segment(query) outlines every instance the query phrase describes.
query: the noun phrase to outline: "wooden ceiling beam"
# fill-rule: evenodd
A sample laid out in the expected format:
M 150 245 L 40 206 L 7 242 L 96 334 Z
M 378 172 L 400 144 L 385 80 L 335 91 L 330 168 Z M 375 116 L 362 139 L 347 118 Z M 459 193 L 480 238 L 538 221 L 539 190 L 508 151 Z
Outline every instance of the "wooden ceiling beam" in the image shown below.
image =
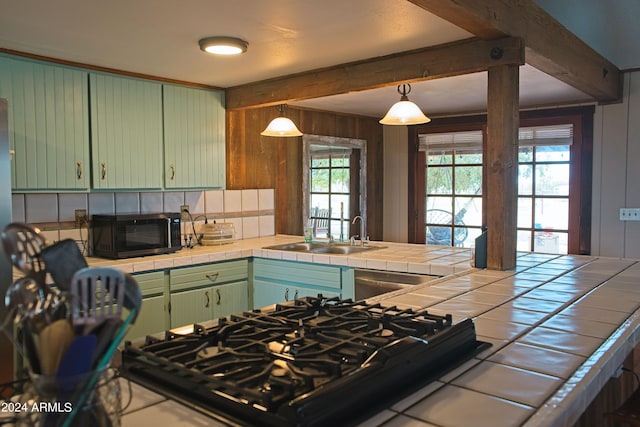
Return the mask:
M 559 23 L 532 0 L 517 0 L 513 1 L 495 0 L 409 0 L 410 2 L 443 19 L 470 32 L 481 39 L 492 39 L 510 36 L 523 39 L 525 44 L 525 58 L 527 63 L 589 95 L 599 102 L 617 102 L 622 98 L 621 74 L 620 70 Z
M 519 38 L 506 38 L 490 40 L 480 40 L 475 38 L 456 42 L 349 63 L 227 88 L 226 93 L 226 109 L 231 110 L 260 107 L 288 103 L 295 101 L 378 88 L 391 85 L 421 81 L 485 71 L 491 66 L 504 65 L 524 65 L 524 45 Z

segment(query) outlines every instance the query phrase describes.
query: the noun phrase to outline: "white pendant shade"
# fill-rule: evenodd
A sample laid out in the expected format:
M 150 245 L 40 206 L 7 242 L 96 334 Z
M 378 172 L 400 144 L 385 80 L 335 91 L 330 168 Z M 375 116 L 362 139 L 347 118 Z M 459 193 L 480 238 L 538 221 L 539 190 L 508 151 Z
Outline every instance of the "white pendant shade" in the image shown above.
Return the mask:
M 424 115 L 423 113 L 417 105 L 410 101 L 397 101 L 389 110 L 385 116 L 379 122 L 386 125 L 408 125 L 428 123 L 431 119 Z
M 411 85 L 402 85 L 402 90 L 400 90 L 400 84 L 398 87 L 398 93 L 402 94 L 401 100 L 397 102 L 389 109 L 387 114 L 378 122 L 385 125 L 410 125 L 427 123 L 431 121 L 431 119 L 425 115 L 416 104 L 408 100 L 407 93 L 409 93 L 411 89 Z
M 264 136 L 283 137 L 290 137 L 301 136 L 303 135 L 298 129 L 294 123 L 289 119 L 285 117 L 277 117 L 271 121 L 265 130 L 260 134 Z

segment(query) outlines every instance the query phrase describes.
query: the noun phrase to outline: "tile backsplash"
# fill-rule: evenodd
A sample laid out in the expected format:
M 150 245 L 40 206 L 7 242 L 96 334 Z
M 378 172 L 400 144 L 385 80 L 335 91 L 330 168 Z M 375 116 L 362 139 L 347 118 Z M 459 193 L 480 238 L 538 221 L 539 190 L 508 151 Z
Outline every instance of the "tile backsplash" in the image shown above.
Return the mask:
M 181 205 L 189 205 L 191 214 L 196 224 L 203 223 L 204 219 L 230 222 L 234 224 L 237 239 L 275 235 L 274 205 L 274 189 L 247 189 L 239 190 L 140 192 L 60 193 L 12 193 L 12 221 L 37 225 L 51 242 L 66 238 L 72 238 L 80 242 L 87 240 L 87 230 L 75 228 L 75 209 L 86 209 L 89 217 L 94 214 L 132 213 L 179 212 Z M 191 225 L 185 222 L 184 227 L 189 226 L 189 230 L 185 228 L 185 233 L 189 232 Z

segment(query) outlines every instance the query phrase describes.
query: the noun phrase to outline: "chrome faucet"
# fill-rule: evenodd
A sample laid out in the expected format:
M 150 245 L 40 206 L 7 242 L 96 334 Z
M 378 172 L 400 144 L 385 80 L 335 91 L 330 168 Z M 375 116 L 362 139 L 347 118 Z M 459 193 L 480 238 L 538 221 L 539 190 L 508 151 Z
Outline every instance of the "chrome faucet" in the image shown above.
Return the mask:
M 361 245 L 364 246 L 368 241 L 368 237 L 366 237 L 365 222 L 364 224 L 363 218 L 359 215 L 354 217 L 352 221 L 352 225 L 355 224 L 358 219 L 360 220 L 360 235 L 358 236 L 352 236 L 350 237 L 350 241 L 351 245 L 355 246 L 355 241 L 356 237 L 360 237 Z

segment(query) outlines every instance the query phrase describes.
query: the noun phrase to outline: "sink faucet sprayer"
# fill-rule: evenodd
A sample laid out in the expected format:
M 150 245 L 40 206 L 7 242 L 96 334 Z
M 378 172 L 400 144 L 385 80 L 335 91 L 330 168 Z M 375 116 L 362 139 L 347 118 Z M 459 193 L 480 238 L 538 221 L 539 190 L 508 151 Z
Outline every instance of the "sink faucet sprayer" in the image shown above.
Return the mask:
M 366 236 L 365 224 L 362 217 L 359 215 L 354 217 L 352 221 L 352 225 L 355 224 L 358 219 L 360 220 L 361 231 L 359 236 L 351 236 L 350 239 L 351 244 L 355 246 L 355 239 L 356 237 L 360 237 L 361 245 L 364 246 L 369 240 L 368 236 Z

